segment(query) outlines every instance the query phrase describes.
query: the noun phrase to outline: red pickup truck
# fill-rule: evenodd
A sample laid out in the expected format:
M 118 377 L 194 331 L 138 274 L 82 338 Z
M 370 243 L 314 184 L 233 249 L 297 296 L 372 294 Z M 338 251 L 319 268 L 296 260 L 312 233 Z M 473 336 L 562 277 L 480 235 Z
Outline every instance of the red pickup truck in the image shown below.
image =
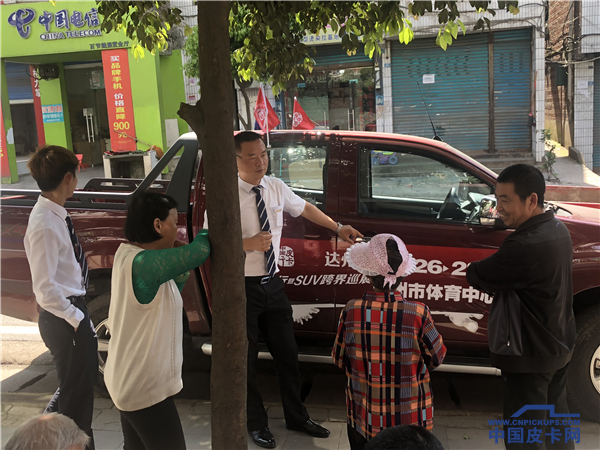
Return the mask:
M 306 201 L 311 202 L 335 220 L 352 225 L 367 236 L 385 232 L 400 235 L 417 261 L 417 270 L 399 288 L 405 298 L 427 303 L 449 352 L 441 371 L 499 374 L 488 362 L 487 321 L 491 298 L 467 285 L 464 272 L 470 262 L 492 255 L 511 231 L 497 224 L 490 225 L 480 217 L 482 199 L 488 203 L 496 183 L 496 174 L 466 155 L 441 142 L 423 138 L 391 134 L 336 131 L 291 132 L 279 131 L 271 133 L 270 175 L 281 179 Z M 66 203 L 88 259 L 90 278 L 87 302 L 99 335 L 101 356 L 105 358 L 109 334 L 105 325 L 110 299 L 111 270 L 116 249 L 125 240 L 123 232 L 127 203 L 135 191 L 150 189 L 172 195 L 179 204 L 179 239 L 187 240 L 202 227 L 205 205 L 202 160 L 195 134 L 182 135 L 144 180 L 93 179 Z M 347 246 L 331 232 L 302 219 L 285 215 L 279 265 L 293 309 L 301 360 L 330 362 L 329 354 L 340 312 L 347 301 L 361 296 L 369 280 L 351 270 L 343 256 Z M 578 327 L 578 338 L 567 383 L 574 411 L 597 420 L 600 407 L 600 210 L 571 203 L 547 203 L 569 228 L 573 241 L 574 308 Z M 39 191 L 4 190 L 1 199 L 2 314 L 32 321 L 37 320 L 38 308 L 32 292 L 30 273 L 22 242 L 29 214 Z M 208 263 L 197 269 L 182 291 L 191 333 L 197 336 L 211 335 L 211 286 Z M 393 152 L 396 164 L 375 164 L 373 155 Z M 171 180 L 157 179 L 168 163 L 179 159 Z M 203 344 L 204 353 L 211 354 L 210 342 Z

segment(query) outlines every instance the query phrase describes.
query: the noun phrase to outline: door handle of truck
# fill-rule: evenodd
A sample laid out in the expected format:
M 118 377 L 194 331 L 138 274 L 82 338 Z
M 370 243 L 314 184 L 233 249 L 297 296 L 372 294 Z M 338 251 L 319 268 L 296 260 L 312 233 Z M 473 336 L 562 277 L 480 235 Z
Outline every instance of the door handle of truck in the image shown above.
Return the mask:
M 315 235 L 311 235 L 305 234 L 304 237 L 306 239 L 317 239 L 321 236 L 320 235 L 316 234 Z

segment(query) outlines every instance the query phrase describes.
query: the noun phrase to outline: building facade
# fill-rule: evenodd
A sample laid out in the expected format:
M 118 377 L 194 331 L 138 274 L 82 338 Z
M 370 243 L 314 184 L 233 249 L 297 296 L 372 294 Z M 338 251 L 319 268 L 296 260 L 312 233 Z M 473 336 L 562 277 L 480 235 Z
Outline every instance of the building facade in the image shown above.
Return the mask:
M 177 116 L 180 102 L 186 102 L 180 50 L 171 50 L 165 55 L 145 53 L 144 57 L 136 60 L 130 50 L 132 44 L 122 32 L 103 33 L 100 29 L 101 18 L 93 1 L 58 1 L 54 4 L 47 2 L 17 2 L 0 6 L 1 42 L 2 123 L 5 131 L 2 136 L 2 182 L 16 182 L 20 173 L 27 173 L 24 165 L 31 152 L 44 143 L 64 146 L 81 155 L 83 164 L 102 165 L 105 154 L 149 149 L 152 144 L 165 149 L 182 133 L 188 130 L 186 123 Z
M 294 96 L 318 128 L 399 133 L 431 137 L 435 134 L 451 145 L 481 160 L 494 169 L 494 161 L 539 163 L 544 155 L 544 145 L 540 142 L 541 130 L 545 128 L 544 70 L 545 66 L 545 39 L 544 28 L 546 11 L 543 4 L 533 1 L 521 1 L 517 16 L 500 10 L 491 19 L 491 29 L 484 32 L 469 32 L 482 15 L 473 11 L 467 3 L 461 4 L 461 18 L 467 28 L 467 35 L 461 35 L 444 51 L 435 42 L 439 27 L 437 14 L 430 14 L 412 21 L 415 39 L 407 45 L 400 43 L 397 36 L 389 36 L 381 47 L 382 54 L 371 59 L 360 49 L 351 57 L 342 49 L 339 37 L 334 33 L 305 36 L 305 43 L 313 47 L 315 66 L 313 72 L 287 89 L 275 104 L 282 104 L 283 127 L 289 128 Z M 238 109 L 245 116 L 244 98 L 238 93 Z

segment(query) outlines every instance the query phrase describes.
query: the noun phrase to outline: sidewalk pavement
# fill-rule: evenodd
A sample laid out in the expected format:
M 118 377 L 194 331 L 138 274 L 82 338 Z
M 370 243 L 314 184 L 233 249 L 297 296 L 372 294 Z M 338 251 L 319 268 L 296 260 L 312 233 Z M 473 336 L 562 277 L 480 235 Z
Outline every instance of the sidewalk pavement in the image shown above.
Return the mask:
M 346 413 L 343 409 L 310 405 L 309 411 L 313 419 L 322 424 L 331 431 L 331 436 L 326 439 L 313 438 L 301 433 L 286 430 L 281 405 L 274 403 L 266 403 L 270 420 L 270 428 L 274 435 L 279 449 L 288 450 L 318 449 L 347 450 L 349 446 L 346 433 Z M 442 412 L 436 412 L 434 432 L 446 450 L 472 449 L 483 450 L 501 450 L 505 448 L 502 441 L 496 442 L 489 438 L 489 431 L 495 428 L 488 425 L 488 419 L 501 419 L 500 414 L 459 412 Z M 176 399 L 188 449 L 211 449 L 210 401 L 184 400 Z M 16 428 L 27 419 L 40 413 L 50 398 L 50 394 L 2 394 L 2 412 L 1 441 L 3 447 Z M 93 425 L 97 450 L 120 450 L 124 448 L 119 414 L 110 399 L 96 398 Z M 580 443 L 576 445 L 576 450 L 598 450 L 600 446 L 600 424 L 582 421 Z M 249 439 L 248 449 L 260 449 L 252 443 Z
M 557 157 L 553 168 L 558 177 L 558 181 L 552 182 L 547 182 L 547 184 L 557 185 L 586 186 L 600 187 L 600 175 L 594 172 L 586 166 L 580 164 L 569 156 L 569 151 L 565 147 L 557 146 L 555 152 Z M 535 164 L 544 174 L 547 178 L 547 173 L 542 169 L 541 164 Z

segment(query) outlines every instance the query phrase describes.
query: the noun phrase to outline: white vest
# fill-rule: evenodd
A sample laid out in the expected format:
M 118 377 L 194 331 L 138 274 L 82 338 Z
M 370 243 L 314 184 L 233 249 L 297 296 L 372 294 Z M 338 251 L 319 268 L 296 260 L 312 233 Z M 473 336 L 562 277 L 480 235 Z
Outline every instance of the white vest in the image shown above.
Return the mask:
M 183 386 L 181 374 L 183 358 L 182 339 L 183 326 L 182 313 L 183 303 L 181 295 L 173 279 L 163 284 L 150 304 L 140 304 L 134 294 L 132 280 L 132 265 L 134 257 L 144 249 L 130 244 L 121 244 L 115 255 L 112 274 L 111 300 L 107 325 L 111 336 L 104 376 L 105 384 L 116 407 L 123 411 L 135 411 L 152 406 L 179 392 Z

